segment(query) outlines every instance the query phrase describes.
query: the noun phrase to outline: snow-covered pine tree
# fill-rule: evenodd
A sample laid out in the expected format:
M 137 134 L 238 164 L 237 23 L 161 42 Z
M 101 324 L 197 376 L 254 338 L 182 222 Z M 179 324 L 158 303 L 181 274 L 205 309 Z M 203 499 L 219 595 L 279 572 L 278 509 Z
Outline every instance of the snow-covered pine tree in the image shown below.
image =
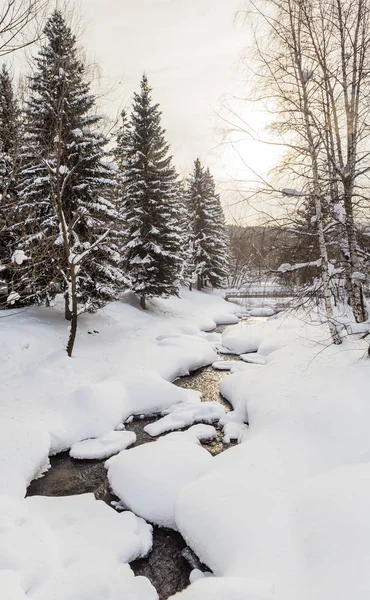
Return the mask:
M 192 291 L 194 269 L 193 258 L 193 243 L 192 220 L 192 212 L 189 203 L 188 196 L 185 189 L 184 183 L 180 181 L 179 186 L 178 198 L 180 217 L 180 225 L 183 238 L 181 250 L 181 261 L 180 282 L 181 286 L 188 287 Z
M 169 147 L 165 139 L 165 133 L 161 125 L 161 114 L 158 104 L 152 104 L 151 91 L 145 74 L 142 79 L 140 93 L 135 93 L 128 134 L 127 153 L 124 171 L 124 198 L 123 213 L 127 228 L 127 236 L 123 251 L 123 260 L 126 272 L 129 277 L 132 291 L 139 295 L 142 308 L 146 307 L 145 300 L 149 297 L 167 297 L 171 295 L 178 295 L 181 264 L 181 246 L 183 238 L 180 223 L 177 174 L 172 164 L 172 158 L 169 154 Z
M 188 194 L 190 209 L 192 213 L 193 235 L 193 256 L 194 270 L 197 277 L 197 286 L 199 290 L 208 282 L 214 287 L 221 287 L 227 275 L 229 252 L 225 221 L 219 197 L 216 193 L 214 181 L 208 169 L 204 170 L 200 160 L 196 158 L 193 171 L 188 181 Z
M 117 243 L 118 216 L 114 203 L 108 198 L 110 189 L 115 183 L 115 175 L 109 164 L 104 162 L 106 138 L 96 129 L 101 118 L 94 114 L 95 98 L 91 93 L 84 66 L 79 57 L 75 37 L 59 10 L 55 10 L 44 29 L 46 40 L 35 59 L 36 71 L 29 80 L 30 96 L 25 106 L 26 130 L 20 190 L 20 215 L 25 225 L 22 247 L 31 259 L 31 274 L 33 293 L 36 299 L 40 300 L 60 290 L 66 294 L 66 318 L 72 318 L 71 295 L 73 291 L 82 310 L 94 310 L 116 297 L 124 280 L 119 264 L 120 258 Z M 71 279 L 75 279 L 73 287 Z
M 6 298 L 12 290 L 16 294 L 15 286 L 20 285 L 21 273 L 16 276 L 11 264 L 17 240 L 14 230 L 17 199 L 17 176 L 19 165 L 19 150 L 21 134 L 21 125 L 19 105 L 13 86 L 11 74 L 7 66 L 3 64 L 0 71 L 0 274 L 0 278 L 7 289 Z
M 225 284 L 229 271 L 229 263 L 230 259 L 229 252 L 229 239 L 224 214 L 219 196 L 216 192 L 214 179 L 207 167 L 204 175 L 204 179 L 206 196 L 206 200 L 208 207 L 208 215 L 209 237 L 212 242 L 211 261 L 206 276 L 213 287 L 217 288 L 221 287 Z

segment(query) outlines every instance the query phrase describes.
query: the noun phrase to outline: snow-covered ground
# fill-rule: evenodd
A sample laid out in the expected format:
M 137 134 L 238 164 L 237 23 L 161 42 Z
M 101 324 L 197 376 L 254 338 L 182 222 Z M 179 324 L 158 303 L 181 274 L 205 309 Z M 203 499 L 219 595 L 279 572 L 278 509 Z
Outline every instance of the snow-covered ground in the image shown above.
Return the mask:
M 367 344 L 358 334 L 347 337 L 342 346 L 330 346 L 328 329 L 311 315 L 285 316 L 243 322 L 227 329 L 222 336 L 203 332 L 219 322 L 234 322 L 235 307 L 215 295 L 184 292 L 184 298 L 152 302 L 152 311 L 144 313 L 129 302 L 114 303 L 96 316 L 82 317 L 75 357 L 69 360 L 63 350 L 67 328 L 58 309 L 33 309 L 1 320 L 0 333 L 3 360 L 0 373 L 4 387 L 0 405 L 0 596 L 10 600 L 80 600 L 84 595 L 92 600 L 127 598 L 134 600 L 155 600 L 157 594 L 146 578 L 135 578 L 127 563 L 151 550 L 151 527 L 141 517 L 179 530 L 190 547 L 212 569 L 214 577 L 193 572 L 189 588 L 175 597 L 181 600 L 313 600 L 367 600 L 370 596 L 370 404 L 369 400 L 370 372 Z M 47 455 L 73 446 L 76 455 L 106 456 L 130 444 L 121 423 L 131 414 L 163 413 L 163 417 L 149 432 L 153 435 L 198 421 L 200 407 L 198 394 L 173 386 L 170 381 L 190 370 L 216 361 L 215 345 L 226 353 L 240 354 L 243 362 L 233 362 L 221 385 L 221 391 L 234 407 L 230 413 L 216 416 L 224 424 L 225 438 L 238 437 L 240 444 L 213 458 L 198 442 L 216 433 L 210 425 L 195 425 L 187 432 L 171 432 L 156 442 L 124 450 L 106 461 L 109 478 L 116 495 L 134 512 L 117 513 L 89 495 L 73 498 L 24 498 L 27 483 L 47 467 Z M 213 405 L 205 404 L 205 421 L 213 421 Z
M 370 366 L 367 354 L 367 343 L 357 337 L 347 338 L 342 346 L 328 346 L 328 330 L 316 322 L 306 323 L 298 318 L 282 316 L 265 323 L 242 324 L 224 333 L 223 344 L 236 352 L 257 351 L 266 361 L 265 366 L 253 365 L 224 379 L 220 389 L 238 412 L 247 410 L 250 427 L 243 435 L 243 443 L 214 458 L 205 474 L 185 487 L 179 494 L 176 510 L 176 525 L 190 546 L 220 579 L 216 585 L 208 578 L 194 585 L 194 593 L 186 592 L 175 597 L 200 600 L 205 597 L 218 597 L 214 589 L 222 591 L 227 600 L 267 598 L 277 600 L 355 600 L 370 598 L 370 438 L 369 434 L 370 408 L 369 398 Z M 243 592 L 240 577 L 254 584 L 257 591 Z
M 0 409 L 0 597 L 9 600 L 28 598 L 35 600 L 80 600 L 83 596 L 93 600 L 127 598 L 134 600 L 152 600 L 158 596 L 146 578 L 134 577 L 128 562 L 147 553 L 151 546 L 151 527 L 130 512 L 119 514 L 89 495 L 67 498 L 24 498 L 28 483 L 48 468 L 48 455 L 71 448 L 71 455 L 77 458 L 107 457 L 135 442 L 133 433 L 122 431 L 122 422 L 133 414 L 149 414 L 163 411 L 179 403 L 178 417 L 189 424 L 200 419 L 199 394 L 176 387 L 171 381 L 217 359 L 214 347 L 220 336 L 208 332 L 219 323 L 235 323 L 236 306 L 227 303 L 217 295 L 184 291 L 181 299 L 151 301 L 149 312 L 140 311 L 131 295 L 124 301 L 111 304 L 95 315 L 84 315 L 80 318 L 74 358 L 68 358 L 64 349 L 69 327 L 63 316 L 61 303 L 54 308 L 33 308 L 17 311 L 2 311 L 0 325 L 0 376 L 2 384 Z M 211 461 L 211 456 L 197 444 L 199 437 L 214 437 L 214 428 L 199 429 L 188 435 L 186 446 Z M 205 406 L 205 420 L 212 421 L 215 408 Z

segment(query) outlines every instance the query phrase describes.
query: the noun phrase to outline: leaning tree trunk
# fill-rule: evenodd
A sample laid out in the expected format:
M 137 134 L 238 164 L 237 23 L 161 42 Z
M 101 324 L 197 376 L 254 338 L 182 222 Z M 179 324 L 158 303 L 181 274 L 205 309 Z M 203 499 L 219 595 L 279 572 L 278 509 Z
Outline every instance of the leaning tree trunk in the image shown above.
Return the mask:
M 67 354 L 71 358 L 73 350 L 76 337 L 77 330 L 78 314 L 77 289 L 77 275 L 75 267 L 72 263 L 71 266 L 71 297 L 72 303 L 71 320 L 70 333 L 67 345 Z

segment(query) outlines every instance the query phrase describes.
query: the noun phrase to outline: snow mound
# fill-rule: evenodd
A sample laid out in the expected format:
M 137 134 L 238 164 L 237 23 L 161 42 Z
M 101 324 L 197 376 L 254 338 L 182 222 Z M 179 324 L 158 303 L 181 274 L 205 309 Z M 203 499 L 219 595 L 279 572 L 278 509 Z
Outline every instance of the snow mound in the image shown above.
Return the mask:
M 59 497 L 46 497 L 34 496 L 27 498 L 25 502 L 30 513 L 44 520 L 52 529 L 57 539 L 62 560 L 71 564 L 77 561 L 82 557 L 86 560 L 94 557 L 98 560 L 108 555 L 122 563 L 127 563 L 147 555 L 152 548 L 152 527 L 144 521 L 129 511 L 119 513 L 115 511 L 102 501 L 96 500 L 93 494 L 82 494 L 82 495 Z
M 69 449 L 74 443 L 87 438 L 97 438 L 116 428 L 122 421 L 125 415 L 125 391 L 121 382 L 113 380 L 108 380 L 82 386 L 70 393 L 57 399 L 54 403 L 55 409 L 58 413 L 50 424 L 51 444 L 51 453 L 57 453 Z
M 175 516 L 175 507 L 178 494 L 185 485 L 202 475 L 212 461 L 212 456 L 202 447 L 194 444 L 192 440 L 186 440 L 184 435 L 183 441 L 175 441 L 171 442 L 163 440 L 142 445 L 122 452 L 108 461 L 108 476 L 113 492 L 122 500 L 124 504 L 138 515 L 151 522 L 161 526 L 176 529 Z
M 50 445 L 50 437 L 45 430 L 37 427 L 24 424 L 11 419 L 0 419 L 0 494 L 8 494 L 17 497 L 24 497 L 26 493 L 26 489 L 30 481 L 48 469 L 49 463 L 48 457 Z
M 272 600 L 273 596 L 270 587 L 266 584 L 255 581 L 237 577 L 203 577 L 198 579 L 184 591 L 170 597 L 169 600 L 175 599 L 178 600 L 203 600 L 207 599 L 212 600 Z
M 248 323 L 240 323 L 236 326 L 225 330 L 222 339 L 222 344 L 232 352 L 239 355 L 243 353 L 257 352 L 260 344 L 261 344 L 266 326 L 265 322 L 259 324 L 246 322 Z
M 269 317 L 275 315 L 275 311 L 273 308 L 269 307 L 259 307 L 251 309 L 250 314 L 251 317 Z
M 70 457 L 77 459 L 105 459 L 125 449 L 136 442 L 136 434 L 132 431 L 112 431 L 105 435 L 99 438 L 83 440 L 72 445 L 70 452 Z
M 215 428 L 211 425 L 203 424 L 196 424 L 191 427 L 185 431 L 181 432 L 176 431 L 168 434 L 160 439 L 166 441 L 183 441 L 184 437 L 188 440 L 194 441 L 194 442 L 199 444 L 203 441 L 209 441 L 217 438 L 217 432 Z
M 43 584 L 49 573 L 53 572 L 58 568 L 60 561 L 57 544 L 52 530 L 49 525 L 40 515 L 36 515 L 29 511 L 26 501 L 3 495 L 0 499 L 0 574 L 5 570 L 13 572 L 16 577 L 10 577 L 0 579 L 0 586 L 3 581 L 11 589 L 14 596 L 21 595 L 19 587 L 28 592 L 34 592 Z M 1 598 L 8 599 L 1 587 Z
M 239 323 L 239 319 L 236 314 L 232 314 L 223 313 L 219 314 L 213 315 L 214 320 L 218 326 L 225 325 L 230 325 Z
M 115 600 L 120 600 L 124 598 L 128 600 L 158 600 L 157 592 L 146 577 L 136 577 L 128 564 L 121 563 L 101 557 L 98 562 L 94 559 L 90 561 L 82 560 L 58 571 L 36 594 L 32 596 L 32 600 L 100 600 L 104 599 Z
M 219 403 L 214 401 L 200 402 L 190 400 L 176 405 L 163 412 L 169 413 L 157 421 L 146 426 L 144 430 L 153 437 L 157 436 L 168 431 L 172 431 L 178 429 L 182 429 L 195 423 L 210 423 L 221 420 L 225 413 L 225 408 Z
M 173 405 L 196 399 L 200 401 L 201 393 L 193 390 L 185 390 L 167 381 L 156 373 L 150 371 L 144 372 L 141 371 L 124 377 L 124 386 L 126 394 L 125 415 L 126 418 L 131 415 L 150 414 L 162 413 L 163 410 L 168 408 Z
M 265 365 L 266 361 L 265 357 L 259 355 L 259 354 L 250 353 L 248 354 L 242 354 L 240 355 L 240 359 L 248 363 L 254 364 Z
M 223 371 L 231 371 L 231 370 L 234 366 L 238 364 L 237 361 L 222 360 L 218 360 L 213 363 L 212 366 L 213 369 Z

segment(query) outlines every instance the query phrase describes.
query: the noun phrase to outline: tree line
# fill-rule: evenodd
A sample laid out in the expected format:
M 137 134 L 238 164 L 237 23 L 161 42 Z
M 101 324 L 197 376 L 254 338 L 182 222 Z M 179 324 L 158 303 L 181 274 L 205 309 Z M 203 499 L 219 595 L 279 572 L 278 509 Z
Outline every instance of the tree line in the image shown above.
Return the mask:
M 186 181 L 181 181 L 174 165 L 162 126 L 160 106 L 154 103 L 147 77 L 143 76 L 129 113 L 122 112 L 118 131 L 108 138 L 103 134 L 100 115 L 96 114 L 96 103 L 78 47 L 76 38 L 61 11 L 55 10 L 44 27 L 44 41 L 34 59 L 34 71 L 28 78 L 28 90 L 23 104 L 17 97 L 9 69 L 4 64 L 0 72 L 0 278 L 2 282 L 2 307 L 50 303 L 57 294 L 64 294 L 65 318 L 71 322 L 67 351 L 72 354 L 77 328 L 78 315 L 85 311 L 93 312 L 119 297 L 126 290 L 132 290 L 140 299 L 140 305 L 145 310 L 147 298 L 179 295 L 180 286 L 192 286 L 194 277 L 198 290 L 208 285 L 218 287 L 223 286 L 228 270 L 228 239 L 222 206 L 210 171 L 196 158 L 193 170 Z

